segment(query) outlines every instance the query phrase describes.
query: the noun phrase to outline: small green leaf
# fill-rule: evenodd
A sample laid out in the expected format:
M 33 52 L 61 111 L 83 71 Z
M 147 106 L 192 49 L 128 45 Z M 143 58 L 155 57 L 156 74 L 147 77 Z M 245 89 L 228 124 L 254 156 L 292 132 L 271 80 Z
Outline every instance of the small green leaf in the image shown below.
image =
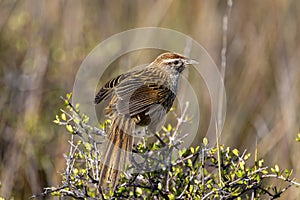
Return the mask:
M 168 132 L 168 130 L 164 125 L 162 128 L 164 132 Z
M 142 195 L 142 189 L 139 187 L 137 187 L 136 190 L 136 192 L 138 195 Z
M 80 173 L 82 174 L 86 174 L 87 170 L 85 169 L 80 169 Z
M 193 192 L 193 185 L 190 185 L 189 187 L 189 191 L 190 193 Z
M 244 160 L 246 160 L 250 158 L 251 154 L 252 153 L 249 153 L 244 156 Z
M 77 175 L 79 171 L 77 170 L 79 169 L 75 168 L 73 170 L 74 174 L 76 174 Z
M 69 101 L 68 100 L 64 100 L 65 105 L 68 106 L 69 105 Z
M 203 143 L 205 147 L 206 146 L 208 145 L 208 140 L 205 136 L 203 139 Z
M 168 124 L 168 128 L 167 126 L 168 132 L 171 132 L 172 128 L 171 124 Z
M 81 123 L 80 122 L 80 119 L 77 117 L 76 117 L 72 120 L 77 124 Z
M 60 196 L 61 195 L 60 191 L 54 191 L 56 192 L 51 192 L 51 195 L 54 196 Z M 6 200 L 4 198 L 0 197 L 0 200 Z
M 66 127 L 67 131 L 71 133 L 75 132 L 74 131 L 71 125 L 67 124 Z
M 88 123 L 89 119 L 89 117 L 85 115 L 84 114 L 82 118 L 84 119 L 82 119 L 83 123 Z
M 184 148 L 178 151 L 179 158 L 180 157 L 181 157 L 185 154 L 187 150 Z
M 258 166 L 261 167 L 263 166 L 264 159 L 262 159 L 258 161 Z
M 162 184 L 160 183 L 158 183 L 158 189 L 161 190 L 162 188 Z
M 66 117 L 65 113 L 62 113 L 61 115 L 61 119 L 65 121 L 67 120 Z
M 78 102 L 75 106 L 76 111 L 78 112 L 79 110 L 80 104 Z
M 232 151 L 234 155 L 239 156 L 239 151 L 236 149 L 232 150 Z
M 168 194 L 168 196 L 170 200 L 174 200 L 175 198 L 176 197 L 172 194 Z
M 186 160 L 188 161 L 188 162 L 187 166 L 192 167 L 193 167 L 193 164 L 191 159 Z
M 72 96 L 72 93 L 70 93 L 66 94 L 67 101 L 68 100 L 70 100 Z
M 84 144 L 84 145 L 86 149 L 86 150 L 91 151 L 92 149 L 92 144 L 91 144 L 87 142 Z
M 122 192 L 126 191 L 126 188 L 123 186 L 121 186 L 120 188 L 119 186 L 118 193 L 122 193 Z
M 240 164 L 240 168 L 243 170 L 245 170 L 245 161 L 243 160 L 238 164 Z
M 192 146 L 190 149 L 192 154 L 196 153 L 195 152 L 195 150 Z
M 278 174 L 280 170 L 280 169 L 278 165 L 276 163 L 275 168 L 275 170 Z
M 58 115 L 56 115 L 55 120 L 53 122 L 57 124 L 60 124 L 60 119 Z

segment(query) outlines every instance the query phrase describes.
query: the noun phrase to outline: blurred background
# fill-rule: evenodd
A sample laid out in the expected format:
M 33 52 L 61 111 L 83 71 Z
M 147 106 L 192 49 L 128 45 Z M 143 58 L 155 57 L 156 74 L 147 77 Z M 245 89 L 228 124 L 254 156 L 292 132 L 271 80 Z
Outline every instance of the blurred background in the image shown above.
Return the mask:
M 17 199 L 28 199 L 31 195 L 39 193 L 47 186 L 58 186 L 61 180 L 58 172 L 63 171 L 65 164 L 63 156 L 68 150 L 68 135 L 63 127 L 59 127 L 52 123 L 62 104 L 60 97 L 71 91 L 77 71 L 82 61 L 95 46 L 112 35 L 132 28 L 149 26 L 170 28 L 188 35 L 202 44 L 220 69 L 221 63 L 222 35 L 222 20 L 227 8 L 226 0 L 188 1 L 171 0 L 161 1 L 156 0 L 140 1 L 136 0 L 126 1 L 94 1 L 66 0 L 62 1 L 0 0 L 0 136 L 0 196 Z M 300 0 L 256 0 L 254 1 L 234 1 L 230 18 L 229 17 L 227 64 L 225 75 L 225 85 L 227 97 L 227 114 L 221 142 L 241 151 L 246 149 L 253 154 L 257 141 L 259 157 L 264 157 L 267 165 L 273 166 L 277 164 L 284 168 L 294 169 L 295 175 L 300 181 L 300 144 L 295 141 L 300 125 Z M 201 105 L 208 105 L 203 108 L 201 130 L 205 131 L 209 117 L 209 98 L 201 97 Z M 297 199 L 300 195 L 299 189 L 291 188 L 282 199 Z M 119 74 L 118 70 L 107 71 L 107 80 L 114 75 Z M 191 85 L 197 85 L 202 80 L 191 77 Z M 202 140 L 200 131 L 199 139 L 196 143 Z

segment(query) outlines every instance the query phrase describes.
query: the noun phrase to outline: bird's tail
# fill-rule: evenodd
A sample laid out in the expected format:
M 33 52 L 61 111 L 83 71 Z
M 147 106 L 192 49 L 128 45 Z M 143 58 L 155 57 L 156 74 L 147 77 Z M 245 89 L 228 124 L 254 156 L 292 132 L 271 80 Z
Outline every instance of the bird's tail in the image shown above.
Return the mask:
M 108 137 L 109 142 L 107 144 L 103 152 L 102 161 L 103 164 L 99 176 L 99 185 L 102 189 L 107 188 L 114 190 L 118 182 L 120 175 L 125 168 L 126 162 L 128 161 L 132 148 L 132 143 L 133 139 L 132 134 L 134 131 L 135 124 L 132 119 L 120 115 L 113 118 L 112 125 L 109 132 Z

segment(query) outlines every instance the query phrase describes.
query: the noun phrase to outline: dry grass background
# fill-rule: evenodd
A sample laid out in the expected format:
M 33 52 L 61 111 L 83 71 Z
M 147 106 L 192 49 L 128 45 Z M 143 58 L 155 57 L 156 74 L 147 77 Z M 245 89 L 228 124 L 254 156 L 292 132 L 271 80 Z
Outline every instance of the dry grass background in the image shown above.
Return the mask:
M 47 1 L 21 0 L 0 0 L 0 142 L 0 180 L 2 184 L 0 196 L 26 199 L 33 194 L 41 192 L 43 187 L 59 184 L 60 177 L 57 172 L 62 170 L 64 166 L 63 152 L 67 152 L 67 135 L 64 130 L 53 125 L 52 121 L 60 105 L 59 96 L 71 91 L 76 72 L 86 55 L 100 42 L 112 35 L 136 27 L 155 26 L 173 29 L 189 35 L 203 45 L 219 67 L 222 42 L 222 18 L 226 11 L 226 0 L 181 1 L 177 0 L 155 1 L 102 1 L 59 0 Z M 300 144 L 294 141 L 300 129 L 300 1 L 294 0 L 236 1 L 233 5 L 229 21 L 227 66 L 225 76 L 225 84 L 227 95 L 227 115 L 221 142 L 236 148 L 247 149 L 253 153 L 257 139 L 260 157 L 264 157 L 268 164 L 273 165 L 277 163 L 284 168 L 293 168 L 299 180 L 300 178 Z M 299 189 L 292 188 L 282 199 L 297 199 L 300 195 Z M 197 85 L 197 79 L 192 79 L 192 84 Z M 202 128 L 206 127 L 204 118 Z

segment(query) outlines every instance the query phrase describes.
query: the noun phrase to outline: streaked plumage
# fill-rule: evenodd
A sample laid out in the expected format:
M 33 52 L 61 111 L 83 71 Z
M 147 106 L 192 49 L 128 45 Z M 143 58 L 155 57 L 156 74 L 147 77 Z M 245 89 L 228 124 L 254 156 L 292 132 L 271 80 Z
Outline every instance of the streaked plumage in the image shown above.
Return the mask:
M 135 125 L 144 126 L 148 126 L 149 130 L 156 131 L 156 126 L 170 109 L 175 99 L 177 91 L 177 86 L 180 73 L 184 70 L 185 66 L 192 63 L 193 61 L 179 54 L 173 53 L 163 53 L 144 69 L 133 71 L 117 76 L 106 83 L 99 91 L 95 98 L 95 103 L 99 103 L 107 98 L 111 101 L 106 109 L 107 116 L 112 120 L 112 125 L 108 134 L 108 138 L 110 142 L 106 147 L 103 159 L 103 165 L 100 172 L 99 181 L 99 185 L 103 187 L 108 186 L 113 189 L 116 187 L 121 171 L 124 170 L 126 160 L 131 152 L 133 139 L 132 134 L 134 133 Z

